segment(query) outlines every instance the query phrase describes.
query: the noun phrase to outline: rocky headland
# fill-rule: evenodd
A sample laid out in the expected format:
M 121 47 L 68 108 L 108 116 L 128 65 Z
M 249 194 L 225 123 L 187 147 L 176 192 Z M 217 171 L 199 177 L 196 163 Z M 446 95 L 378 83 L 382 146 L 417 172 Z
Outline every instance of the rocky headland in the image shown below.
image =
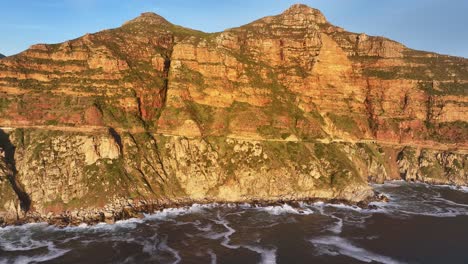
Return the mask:
M 118 28 L 91 34 L 59 44 L 38 44 L 19 54 L 0 59 L 0 222 L 6 224 L 29 221 L 45 221 L 62 224 L 119 220 L 164 207 L 191 203 L 260 201 L 265 202 L 317 199 L 342 200 L 357 203 L 371 199 L 375 195 L 368 183 L 399 179 L 439 184 L 468 185 L 467 164 L 468 140 L 468 59 L 413 50 L 387 38 L 349 32 L 328 22 L 321 12 L 304 5 L 294 5 L 281 14 L 260 19 L 244 26 L 210 34 L 178 26 L 153 13 L 145 13 Z

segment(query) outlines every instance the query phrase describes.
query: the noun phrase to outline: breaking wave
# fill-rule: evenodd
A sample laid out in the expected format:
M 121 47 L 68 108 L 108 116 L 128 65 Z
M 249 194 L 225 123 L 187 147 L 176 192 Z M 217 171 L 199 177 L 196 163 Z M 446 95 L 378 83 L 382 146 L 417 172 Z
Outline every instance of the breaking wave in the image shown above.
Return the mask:
M 307 215 L 315 213 L 310 209 L 306 208 L 307 209 L 301 208 L 295 208 L 288 204 L 282 204 L 284 205 L 274 206 L 262 206 L 252 207 L 256 210 L 266 212 L 272 215 L 295 214 L 298 215 Z
M 369 251 L 363 248 L 358 247 L 349 241 L 343 238 L 336 236 L 328 236 L 324 237 L 320 237 L 308 240 L 317 247 L 317 253 L 321 255 L 328 255 L 332 256 L 343 255 L 353 258 L 357 260 L 369 263 L 374 261 L 376 262 L 388 264 L 394 264 L 403 263 L 389 257 L 377 254 Z

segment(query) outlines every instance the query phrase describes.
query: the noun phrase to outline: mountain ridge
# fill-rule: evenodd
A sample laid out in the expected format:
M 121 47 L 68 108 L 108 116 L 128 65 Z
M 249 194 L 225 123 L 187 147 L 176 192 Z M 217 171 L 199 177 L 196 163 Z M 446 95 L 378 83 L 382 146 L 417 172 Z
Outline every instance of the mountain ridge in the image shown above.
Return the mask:
M 94 33 L 88 33 L 84 35 L 90 35 L 105 31 L 117 29 L 128 24 L 145 21 L 153 21 L 149 23 L 160 23 L 174 26 L 199 32 L 205 34 L 217 34 L 234 29 L 243 27 L 255 22 L 257 21 L 253 21 L 249 23 L 215 32 L 206 32 L 202 30 L 197 29 L 175 24 L 169 21 L 162 16 L 154 12 L 149 11 L 142 13 L 138 16 L 133 19 L 129 20 L 125 22 L 119 27 L 114 28 L 102 29 Z M 326 18 L 323 13 L 319 10 L 315 8 L 309 6 L 305 4 L 294 4 L 281 13 L 279 14 L 268 16 L 258 19 L 259 20 L 280 16 L 288 12 L 296 12 L 300 11 L 312 13 L 317 13 L 323 19 L 324 23 L 332 25 Z M 467 59 L 466 57 L 448 54 L 444 54 L 427 50 L 419 50 L 413 49 L 413 50 L 430 53 L 436 54 L 442 56 L 459 57 L 457 58 Z M 398 41 L 388 38 L 382 35 L 369 35 L 370 37 L 383 38 L 400 44 L 406 46 L 402 43 Z M 61 44 L 72 40 L 69 40 L 53 44 L 43 43 L 34 44 L 37 45 L 54 45 Z M 345 30 L 338 26 L 333 26 L 341 30 Z M 364 33 L 354 33 L 357 34 L 366 34 Z M 77 38 L 84 37 L 82 36 Z

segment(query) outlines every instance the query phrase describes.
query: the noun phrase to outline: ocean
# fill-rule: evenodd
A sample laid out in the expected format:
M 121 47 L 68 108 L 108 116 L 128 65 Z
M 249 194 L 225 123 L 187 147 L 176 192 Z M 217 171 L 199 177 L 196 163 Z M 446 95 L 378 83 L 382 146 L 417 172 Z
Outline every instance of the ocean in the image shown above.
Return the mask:
M 130 219 L 113 224 L 83 225 L 75 227 L 59 228 L 45 224 L 32 224 L 0 228 L 0 263 L 239 263 L 243 264 L 252 263 L 468 263 L 468 188 L 456 188 L 448 186 L 432 186 L 419 183 L 391 182 L 372 186 L 378 191 L 388 196 L 389 203 L 375 202 L 367 209 L 341 204 L 331 204 L 320 202 L 289 205 L 265 206 L 245 204 L 235 205 L 224 204 L 194 205 L 186 208 L 168 209 L 147 215 L 142 219 Z

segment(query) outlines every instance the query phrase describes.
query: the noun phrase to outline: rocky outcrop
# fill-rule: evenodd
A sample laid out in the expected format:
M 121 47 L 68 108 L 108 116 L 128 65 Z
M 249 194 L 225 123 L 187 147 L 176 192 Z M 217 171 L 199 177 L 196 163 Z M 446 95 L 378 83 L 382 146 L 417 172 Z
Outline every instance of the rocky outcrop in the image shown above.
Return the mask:
M 409 181 L 417 181 L 435 184 L 467 185 L 468 180 L 468 175 L 467 170 L 468 166 L 466 154 L 459 154 L 451 152 L 443 152 L 426 149 L 405 148 L 399 153 L 397 161 L 402 178 Z
M 467 185 L 467 105 L 468 59 L 412 50 L 389 39 L 348 32 L 329 23 L 320 11 L 304 5 L 294 5 L 282 14 L 263 18 L 243 26 L 212 34 L 180 27 L 153 13 L 146 13 L 118 28 L 87 35 L 77 39 L 54 45 L 38 44 L 23 52 L 0 60 L 0 129 L 0 146 L 6 154 L 0 158 L 0 218 L 9 221 L 19 219 L 59 221 L 66 223 L 109 221 L 129 217 L 158 207 L 195 202 L 231 202 L 293 200 L 314 198 L 346 200 L 357 203 L 373 196 L 368 183 L 400 178 L 435 183 Z
M 5 221 L 9 221 L 17 219 L 23 214 L 20 205 L 19 197 L 15 193 L 10 180 L 14 172 L 11 167 L 6 160 L 5 151 L 0 147 L 0 224 L 4 223 Z

